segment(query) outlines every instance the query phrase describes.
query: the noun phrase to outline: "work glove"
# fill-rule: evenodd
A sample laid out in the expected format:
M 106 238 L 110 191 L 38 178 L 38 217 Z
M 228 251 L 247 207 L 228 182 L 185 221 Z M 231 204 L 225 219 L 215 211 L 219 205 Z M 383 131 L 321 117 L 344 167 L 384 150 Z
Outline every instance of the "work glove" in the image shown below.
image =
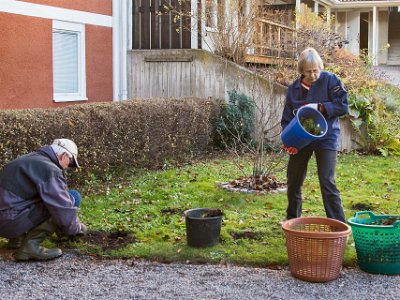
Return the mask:
M 321 112 L 325 112 L 325 109 L 323 104 L 321 103 L 312 103 L 304 105 L 306 107 L 310 107 L 315 109 Z
M 298 152 L 297 148 L 293 147 L 286 147 L 284 144 L 283 146 L 282 144 L 281 149 L 284 151 L 290 154 L 291 155 L 297 154 Z

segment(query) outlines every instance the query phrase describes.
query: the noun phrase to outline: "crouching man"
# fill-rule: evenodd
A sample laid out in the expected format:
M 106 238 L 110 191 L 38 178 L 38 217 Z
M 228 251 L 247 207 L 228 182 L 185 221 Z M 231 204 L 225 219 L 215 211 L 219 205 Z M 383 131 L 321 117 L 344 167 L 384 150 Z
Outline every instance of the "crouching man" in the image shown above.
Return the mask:
M 77 216 L 77 210 L 81 200 L 81 196 L 77 191 L 68 189 L 63 171 L 71 167 L 80 168 L 77 160 L 78 150 L 76 144 L 68 139 L 55 139 L 52 145 L 47 145 L 34 152 L 19 157 L 5 165 L 0 174 L 0 236 L 9 239 L 8 248 L 17 249 L 15 255 L 16 260 L 20 261 L 35 260 L 47 260 L 56 258 L 62 255 L 61 248 L 47 249 L 40 245 L 46 238 L 54 233 L 72 236 L 86 233 L 86 227 Z

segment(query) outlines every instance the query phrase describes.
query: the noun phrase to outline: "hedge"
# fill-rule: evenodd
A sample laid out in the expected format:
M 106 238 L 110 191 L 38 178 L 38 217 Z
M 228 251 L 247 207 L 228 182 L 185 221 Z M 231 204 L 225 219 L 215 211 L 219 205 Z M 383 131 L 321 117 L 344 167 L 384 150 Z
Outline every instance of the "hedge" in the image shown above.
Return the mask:
M 74 176 L 80 182 L 90 174 L 104 174 L 110 170 L 132 168 L 157 168 L 167 160 L 181 161 L 186 158 L 209 150 L 213 142 L 213 122 L 219 111 L 219 106 L 216 101 L 193 98 L 182 98 L 178 99 L 165 99 L 131 100 L 120 102 L 74 105 L 63 108 L 52 109 L 0 110 L 0 168 L 9 161 L 21 155 L 35 150 L 46 144 L 50 144 L 54 138 L 70 138 L 77 144 L 79 151 L 78 158 L 81 168 Z

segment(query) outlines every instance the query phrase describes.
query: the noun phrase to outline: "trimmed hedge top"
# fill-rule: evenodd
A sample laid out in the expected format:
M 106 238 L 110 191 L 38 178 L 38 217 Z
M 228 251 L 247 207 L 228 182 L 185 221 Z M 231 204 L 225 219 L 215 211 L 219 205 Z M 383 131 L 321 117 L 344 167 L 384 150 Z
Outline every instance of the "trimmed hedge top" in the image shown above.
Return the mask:
M 9 161 L 21 155 L 35 150 L 44 145 L 49 144 L 56 138 L 68 138 L 74 141 L 78 147 L 78 160 L 81 166 L 81 173 L 93 173 L 100 174 L 112 169 L 124 169 L 128 166 L 133 168 L 148 167 L 158 167 L 167 159 L 182 160 L 190 154 L 197 153 L 204 151 L 212 144 L 213 123 L 218 111 L 219 107 L 216 101 L 193 98 L 183 98 L 179 99 L 165 99 L 131 100 L 120 102 L 76 105 L 55 109 L 0 110 L 0 168 Z

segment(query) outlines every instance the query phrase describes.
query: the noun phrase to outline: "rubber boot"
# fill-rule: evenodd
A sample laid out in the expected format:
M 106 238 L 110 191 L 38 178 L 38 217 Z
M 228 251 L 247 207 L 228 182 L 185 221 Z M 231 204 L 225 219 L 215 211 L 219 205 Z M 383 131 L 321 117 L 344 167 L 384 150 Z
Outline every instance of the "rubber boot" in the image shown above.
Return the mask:
M 48 236 L 55 232 L 56 228 L 54 224 L 51 219 L 49 219 L 33 229 L 27 233 L 23 240 L 20 248 L 16 251 L 15 257 L 17 261 L 38 260 L 48 260 L 56 258 L 62 255 L 62 250 L 57 248 L 49 249 L 45 248 L 40 245 Z
M 9 249 L 17 249 L 21 247 L 24 236 L 20 236 L 15 238 L 11 238 L 8 240 L 7 247 Z

